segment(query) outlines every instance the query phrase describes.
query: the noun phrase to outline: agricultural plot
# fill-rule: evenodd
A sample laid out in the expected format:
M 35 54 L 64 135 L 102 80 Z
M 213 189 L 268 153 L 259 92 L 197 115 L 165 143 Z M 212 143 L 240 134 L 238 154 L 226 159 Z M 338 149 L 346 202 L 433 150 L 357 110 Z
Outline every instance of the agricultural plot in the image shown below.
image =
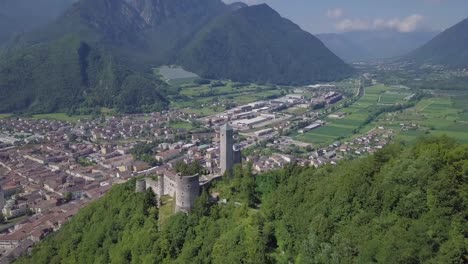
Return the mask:
M 173 122 L 169 123 L 169 127 L 173 128 L 174 129 L 181 129 L 190 130 L 194 128 L 193 124 L 188 122 L 180 121 L 178 122 Z
M 412 141 L 421 136 L 426 135 L 446 135 L 454 138 L 462 142 L 468 142 L 468 127 L 466 107 L 468 107 L 468 98 L 435 97 L 424 99 L 419 102 L 414 108 L 408 109 L 400 113 L 394 113 L 381 118 L 377 123 L 384 126 L 394 126 L 398 127 L 397 132 L 399 132 L 399 139 L 408 141 Z
M 175 109 L 180 109 L 187 113 L 197 114 L 201 116 L 206 116 L 221 112 L 226 110 L 226 105 L 238 104 L 245 104 L 260 100 L 264 100 L 271 97 L 278 96 L 281 94 L 281 89 L 269 86 L 257 85 L 253 84 L 243 85 L 226 81 L 220 83 L 213 88 L 210 84 L 204 85 L 197 85 L 193 83 L 189 84 L 180 85 L 179 88 L 180 89 L 179 96 L 172 100 L 171 101 L 171 107 Z
M 92 116 L 88 115 L 80 115 L 70 116 L 65 113 L 53 113 L 49 114 L 43 114 L 33 115 L 32 118 L 37 119 L 45 119 L 61 121 L 65 122 L 76 123 L 80 120 L 89 118 Z
M 12 114 L 0 114 L 0 119 L 3 119 L 8 118 L 12 116 Z
M 366 132 L 371 129 L 376 124 L 371 124 L 363 126 L 372 114 L 373 115 L 380 108 L 405 102 L 404 99 L 411 95 L 408 90 L 397 87 L 390 87 L 382 85 L 378 85 L 366 88 L 364 96 L 352 105 L 346 108 L 339 110 L 347 115 L 343 118 L 339 119 L 326 119 L 327 123 L 324 127 L 319 128 L 302 135 L 298 135 L 295 139 L 302 141 L 317 144 L 329 144 L 337 140 L 345 138 L 351 138 L 359 129 Z
M 403 94 L 387 92 L 381 95 L 379 103 L 381 104 L 390 105 L 403 102 L 406 97 L 410 96 L 410 94 Z

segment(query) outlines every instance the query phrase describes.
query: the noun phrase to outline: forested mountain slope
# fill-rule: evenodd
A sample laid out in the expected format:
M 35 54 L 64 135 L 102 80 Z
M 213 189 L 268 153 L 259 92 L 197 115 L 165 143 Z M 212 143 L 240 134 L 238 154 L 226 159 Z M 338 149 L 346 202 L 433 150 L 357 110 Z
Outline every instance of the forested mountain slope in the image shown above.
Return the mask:
M 191 215 L 178 214 L 169 219 L 158 232 L 158 211 L 154 206 L 151 193 L 141 194 L 134 193 L 134 181 L 114 188 L 107 196 L 84 209 L 57 233 L 48 238 L 36 248 L 31 256 L 20 259 L 17 263 L 378 263 L 466 263 L 467 206 L 468 146 L 458 144 L 448 138 L 432 138 L 421 141 L 414 146 L 392 145 L 374 155 L 354 161 L 345 161 L 335 167 L 310 168 L 288 165 L 284 169 L 253 177 L 248 169 L 237 168 L 232 179 L 219 182 L 212 190 L 220 193 L 222 198 L 227 198 L 228 204 L 209 204 L 207 192 L 200 197 L 195 210 Z
M 201 31 L 185 48 L 178 61 L 188 69 L 192 70 L 202 76 L 215 79 L 229 78 L 238 81 L 242 81 L 283 84 L 308 84 L 316 82 L 323 82 L 346 78 L 354 71 L 332 52 L 318 39 L 290 21 L 281 17 L 278 13 L 265 4 L 255 6 L 246 7 L 219 17 L 204 27 Z
M 127 112 L 137 112 L 161 109 L 167 106 L 165 99 L 166 87 L 149 75 L 152 67 L 168 64 L 179 64 L 188 70 L 198 73 L 203 77 L 249 82 L 288 84 L 303 84 L 341 79 L 350 76 L 354 70 L 327 49 L 317 38 L 306 32 L 265 5 L 247 7 L 241 4 L 226 5 L 220 0 L 76 0 L 78 1 L 53 23 L 27 34 L 22 35 L 9 42 L 0 58 L 0 112 L 24 112 L 85 111 L 91 107 L 108 107 Z M 140 79 L 137 85 L 126 78 L 130 76 Z M 116 72 L 127 72 L 122 76 Z
M 408 55 L 405 59 L 411 61 L 421 64 L 443 65 L 452 68 L 464 68 L 468 67 L 468 19 L 466 19 L 457 24 L 438 35 L 426 44 Z

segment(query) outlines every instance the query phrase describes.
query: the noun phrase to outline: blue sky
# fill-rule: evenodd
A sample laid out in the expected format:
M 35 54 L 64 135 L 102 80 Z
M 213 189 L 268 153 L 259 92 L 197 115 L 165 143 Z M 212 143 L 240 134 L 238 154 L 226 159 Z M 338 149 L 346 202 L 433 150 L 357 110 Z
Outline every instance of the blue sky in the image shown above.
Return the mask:
M 468 0 L 244 0 L 242 1 L 251 4 L 267 3 L 285 17 L 300 25 L 304 29 L 312 33 L 322 33 L 364 30 L 389 29 L 404 32 L 409 32 L 421 30 L 443 30 L 455 24 L 468 17 Z M 223 0 L 226 2 L 237 2 L 234 0 Z

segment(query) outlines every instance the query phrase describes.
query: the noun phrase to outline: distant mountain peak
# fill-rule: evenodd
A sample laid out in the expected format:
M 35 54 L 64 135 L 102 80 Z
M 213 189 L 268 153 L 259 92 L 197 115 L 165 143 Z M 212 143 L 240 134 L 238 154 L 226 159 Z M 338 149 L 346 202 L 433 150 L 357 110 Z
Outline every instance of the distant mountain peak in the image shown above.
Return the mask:
M 245 3 L 241 2 L 236 2 L 231 4 L 230 3 L 229 8 L 233 11 L 243 8 L 247 7 L 249 6 Z
M 455 68 L 463 68 L 468 66 L 468 19 L 465 19 L 446 30 L 418 49 L 408 55 L 405 59 L 411 61 L 415 62 L 418 64 L 425 64 L 442 65 Z

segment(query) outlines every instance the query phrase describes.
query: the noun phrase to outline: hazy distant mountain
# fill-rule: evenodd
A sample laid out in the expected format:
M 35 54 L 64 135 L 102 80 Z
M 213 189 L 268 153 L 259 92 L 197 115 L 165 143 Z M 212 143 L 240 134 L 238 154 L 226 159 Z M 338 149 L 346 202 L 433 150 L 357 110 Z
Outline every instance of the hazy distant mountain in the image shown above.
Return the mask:
M 411 53 L 406 59 L 420 63 L 437 64 L 452 67 L 468 67 L 468 19 L 466 19 L 438 35 L 428 43 Z
M 12 37 L 16 34 L 30 31 L 53 21 L 63 12 L 73 4 L 77 0 L 0 0 L 0 45 Z
M 336 34 L 321 34 L 316 36 L 323 41 L 327 47 L 331 49 L 335 54 L 348 61 L 367 60 L 391 58 L 405 55 L 433 38 L 438 32 L 430 32 L 426 31 L 403 33 L 395 31 L 357 31 L 355 32 L 348 32 Z
M 248 7 L 243 4 L 226 5 L 219 0 L 79 0 L 53 24 L 29 34 L 24 35 L 6 49 L 7 53 L 0 61 L 0 112 L 23 110 L 41 112 L 86 108 L 98 106 L 114 107 L 126 112 L 153 110 L 165 107 L 165 85 L 147 73 L 152 66 L 177 63 L 203 77 L 286 84 L 334 80 L 348 76 L 354 71 L 331 52 L 316 38 L 288 20 L 282 18 L 273 10 L 266 5 Z

